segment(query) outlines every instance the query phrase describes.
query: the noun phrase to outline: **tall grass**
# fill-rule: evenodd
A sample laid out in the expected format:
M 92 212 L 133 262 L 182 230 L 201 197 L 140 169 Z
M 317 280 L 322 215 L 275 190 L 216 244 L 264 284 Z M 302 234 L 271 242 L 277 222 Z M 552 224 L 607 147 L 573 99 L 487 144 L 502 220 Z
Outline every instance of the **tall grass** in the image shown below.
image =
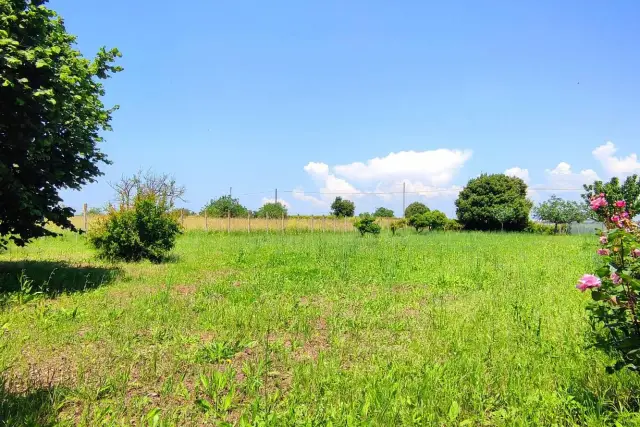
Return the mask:
M 594 243 L 592 237 L 451 233 L 361 238 L 351 233 L 254 234 L 189 232 L 180 238 L 173 261 L 165 264 L 106 265 L 93 261 L 81 238 L 47 239 L 25 249 L 13 249 L 0 256 L 1 267 L 14 273 L 45 260 L 66 258 L 67 278 L 74 278 L 73 265 L 118 271 L 100 286 L 51 298 L 46 293 L 24 304 L 8 302 L 0 314 L 0 368 L 5 367 L 5 392 L 0 397 L 0 419 L 16 422 L 35 420 L 40 423 L 198 425 L 203 423 L 249 425 L 591 425 L 630 424 L 637 421 L 639 377 L 626 371 L 606 375 L 607 356 L 586 346 L 585 296 L 573 288 L 576 278 L 594 267 Z

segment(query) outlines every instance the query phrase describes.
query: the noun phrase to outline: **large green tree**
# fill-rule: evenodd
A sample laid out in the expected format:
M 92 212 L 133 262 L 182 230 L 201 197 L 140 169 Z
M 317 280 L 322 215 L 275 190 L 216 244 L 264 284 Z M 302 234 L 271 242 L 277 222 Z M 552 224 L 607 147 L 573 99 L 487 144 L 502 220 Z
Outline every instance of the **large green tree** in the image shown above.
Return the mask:
M 353 217 L 355 212 L 355 206 L 354 202 L 343 198 L 338 196 L 334 201 L 331 206 L 331 212 L 333 216 L 340 217 Z
M 527 199 L 527 185 L 522 179 L 501 174 L 484 175 L 470 180 L 465 188 L 461 191 L 456 203 L 458 221 L 468 230 L 503 230 L 520 231 L 527 227 L 532 202 Z M 500 208 L 510 208 L 514 213 L 502 225 L 495 215 Z
M 246 217 L 248 213 L 248 209 L 239 202 L 240 199 L 234 198 L 230 195 L 226 195 L 218 198 L 219 199 L 212 200 L 204 206 L 200 213 L 204 215 L 205 211 L 209 217 L 226 217 L 230 214 L 231 217 Z
M 118 50 L 101 48 L 93 60 L 86 59 L 75 47 L 76 38 L 67 32 L 60 17 L 45 6 L 47 0 L 0 0 L 0 246 L 6 245 L 9 239 L 22 246 L 34 238 L 55 235 L 46 225 L 52 223 L 66 229 L 76 230 L 70 221 L 75 210 L 62 206 L 59 189 L 77 189 L 101 175 L 99 164 L 108 162 L 98 146 L 102 140 L 101 131 L 109 130 L 112 113 L 118 107 L 106 108 L 100 99 L 106 92 L 99 81 L 122 69 L 113 63 L 120 54 Z
M 583 222 L 587 217 L 585 206 L 577 202 L 564 200 L 553 194 L 548 200 L 542 203 L 534 209 L 534 217 L 540 220 L 554 224 L 554 232 L 558 233 L 559 229 L 559 225 L 563 224 L 568 225 L 574 222 Z
M 256 213 L 256 217 L 261 218 L 279 218 L 288 216 L 288 209 L 282 203 L 278 202 L 269 202 L 261 206 Z
M 373 214 L 374 217 L 385 218 L 393 218 L 394 214 L 393 210 L 383 207 L 378 207 Z
M 407 206 L 404 212 L 404 216 L 407 220 L 408 219 L 416 215 L 420 215 L 425 213 L 429 211 L 429 208 L 424 204 L 420 202 L 413 202 Z

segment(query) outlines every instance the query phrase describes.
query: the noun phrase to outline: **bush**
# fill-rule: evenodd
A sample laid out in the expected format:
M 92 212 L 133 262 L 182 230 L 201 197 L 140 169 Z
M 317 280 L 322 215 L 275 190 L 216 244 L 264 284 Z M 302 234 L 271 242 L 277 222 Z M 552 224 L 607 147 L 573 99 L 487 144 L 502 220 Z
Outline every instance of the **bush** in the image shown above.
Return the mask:
M 494 230 L 521 231 L 527 227 L 532 206 L 532 202 L 527 199 L 527 185 L 522 179 L 501 174 L 488 175 L 484 174 L 479 177 L 470 180 L 467 185 L 460 193 L 456 203 L 458 220 L 466 229 L 488 231 Z M 496 215 L 499 211 L 501 215 Z
M 638 206 L 636 199 L 633 204 L 629 204 L 623 199 L 610 202 L 611 196 L 602 193 L 590 197 L 590 206 L 596 217 L 605 224 L 606 229 L 599 239 L 601 246 L 596 253 L 601 257 L 600 267 L 595 270 L 595 274 L 585 274 L 578 282 L 576 288 L 583 292 L 590 289 L 592 299 L 587 308 L 593 330 L 592 338 L 594 346 L 601 349 L 618 361 L 607 370 L 612 372 L 625 368 L 635 372 L 640 372 L 640 319 L 638 315 L 640 296 L 640 231 L 637 224 L 632 220 Z
M 422 203 L 418 202 L 414 202 L 407 206 L 407 207 L 404 212 L 404 216 L 406 220 L 416 215 L 420 215 L 425 213 L 429 211 L 428 207 Z
M 394 220 L 390 225 L 390 229 L 392 233 L 392 235 L 395 235 L 397 231 L 403 228 L 407 225 L 407 223 L 405 219 Z
M 527 233 L 545 235 L 551 235 L 555 234 L 555 230 L 553 225 L 547 224 L 531 221 L 529 221 L 528 225 L 523 231 Z
M 428 211 L 422 214 L 417 214 L 410 217 L 408 221 L 408 225 L 414 227 L 418 233 L 422 232 L 425 229 L 437 230 L 441 230 L 445 228 L 445 226 L 449 220 L 443 212 L 436 210 L 432 211 Z
M 458 222 L 457 220 L 453 219 L 447 219 L 447 221 L 444 227 L 445 231 L 460 231 L 463 229 L 463 225 Z
M 370 215 L 365 215 L 359 217 L 354 223 L 354 227 L 356 227 L 362 236 L 368 233 L 376 235 L 380 233 L 381 229 L 381 226 L 375 222 L 376 218 Z
M 175 216 L 169 213 L 164 203 L 157 203 L 155 197 L 137 197 L 131 208 L 122 207 L 118 210 L 111 210 L 105 218 L 101 220 L 96 227 L 89 232 L 89 241 L 98 251 L 100 257 L 111 260 L 136 261 L 147 259 L 153 262 L 161 262 L 174 246 L 176 238 L 180 232 L 180 228 Z

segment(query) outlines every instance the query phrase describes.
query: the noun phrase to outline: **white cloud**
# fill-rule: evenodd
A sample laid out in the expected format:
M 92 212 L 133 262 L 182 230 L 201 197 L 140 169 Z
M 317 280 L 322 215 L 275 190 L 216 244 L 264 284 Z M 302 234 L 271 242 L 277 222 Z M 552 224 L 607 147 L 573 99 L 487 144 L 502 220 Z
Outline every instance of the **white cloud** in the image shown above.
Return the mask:
M 595 159 L 599 160 L 603 168 L 609 175 L 623 177 L 636 173 L 640 173 L 640 163 L 637 154 L 633 153 L 625 157 L 616 157 L 615 154 L 618 150 L 612 142 L 608 141 L 603 145 L 596 148 L 592 153 Z
M 321 179 L 325 177 L 329 174 L 329 167 L 327 164 L 319 162 L 309 162 L 304 168 L 305 172 L 306 172 L 313 177 L 317 179 Z
M 283 199 L 278 198 L 278 203 L 282 204 L 285 208 L 289 209 L 290 208 L 290 204 L 286 201 Z M 263 197 L 262 200 L 262 204 L 273 203 L 275 202 L 275 199 L 271 198 Z
M 379 183 L 375 191 L 381 200 L 389 201 L 395 198 L 402 198 L 403 183 L 405 186 L 405 190 L 408 195 L 424 197 L 426 199 L 430 199 L 442 197 L 446 197 L 455 198 L 463 188 L 457 185 L 447 186 L 438 186 L 428 185 L 418 181 L 403 180 L 403 181 L 387 184 Z
M 449 184 L 457 172 L 472 157 L 472 152 L 468 150 L 437 149 L 429 151 L 403 151 L 389 154 L 383 158 L 378 157 L 362 162 L 355 162 L 350 164 L 338 165 L 333 168 L 336 175 L 358 182 L 392 182 L 407 179 L 426 183 L 426 185 L 439 186 Z M 308 172 L 318 164 L 311 163 L 305 168 Z
M 317 182 L 320 187 L 320 198 L 304 195 L 304 192 L 294 193 L 294 198 L 297 193 L 299 200 L 306 200 L 300 197 L 304 196 L 307 201 L 312 201 L 309 196 L 318 201 L 322 200 L 326 201 L 333 200 L 337 195 L 347 199 L 353 199 L 362 196 L 363 192 L 359 190 L 343 178 L 337 177 L 335 174 L 329 173 L 329 167 L 326 163 L 310 162 L 303 169 Z
M 523 169 L 519 167 L 515 167 L 508 169 L 503 173 L 508 176 L 517 177 L 521 179 L 526 183 L 530 183 L 530 177 L 528 169 Z
M 295 199 L 303 201 L 312 203 L 316 206 L 325 208 L 328 207 L 328 203 L 326 200 L 322 200 L 313 196 L 305 194 L 305 192 L 301 189 L 293 190 L 292 195 Z
M 547 169 L 545 172 L 547 183 L 544 187 L 555 190 L 571 190 L 582 191 L 582 185 L 592 183 L 599 179 L 597 173 L 591 169 L 582 170 L 579 172 L 573 172 L 571 165 L 565 162 L 561 162 L 553 169 Z

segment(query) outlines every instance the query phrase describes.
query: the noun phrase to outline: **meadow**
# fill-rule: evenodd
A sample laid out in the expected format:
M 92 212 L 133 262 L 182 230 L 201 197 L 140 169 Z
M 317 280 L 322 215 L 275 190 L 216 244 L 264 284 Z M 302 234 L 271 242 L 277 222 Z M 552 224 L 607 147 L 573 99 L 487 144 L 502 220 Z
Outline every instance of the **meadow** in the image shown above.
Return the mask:
M 408 233 L 361 238 L 354 233 L 209 233 L 188 230 L 181 238 L 167 263 L 110 264 L 98 260 L 82 238 L 72 234 L 40 240 L 25 248 L 12 247 L 0 255 L 1 310 L 0 315 L 0 425 L 256 425 L 353 426 L 434 425 L 439 426 L 638 425 L 640 376 L 628 371 L 606 374 L 610 358 L 587 344 L 589 326 L 584 308 L 588 297 L 573 288 L 579 276 L 594 269 L 596 240 L 593 236 L 548 236 L 478 233 Z

